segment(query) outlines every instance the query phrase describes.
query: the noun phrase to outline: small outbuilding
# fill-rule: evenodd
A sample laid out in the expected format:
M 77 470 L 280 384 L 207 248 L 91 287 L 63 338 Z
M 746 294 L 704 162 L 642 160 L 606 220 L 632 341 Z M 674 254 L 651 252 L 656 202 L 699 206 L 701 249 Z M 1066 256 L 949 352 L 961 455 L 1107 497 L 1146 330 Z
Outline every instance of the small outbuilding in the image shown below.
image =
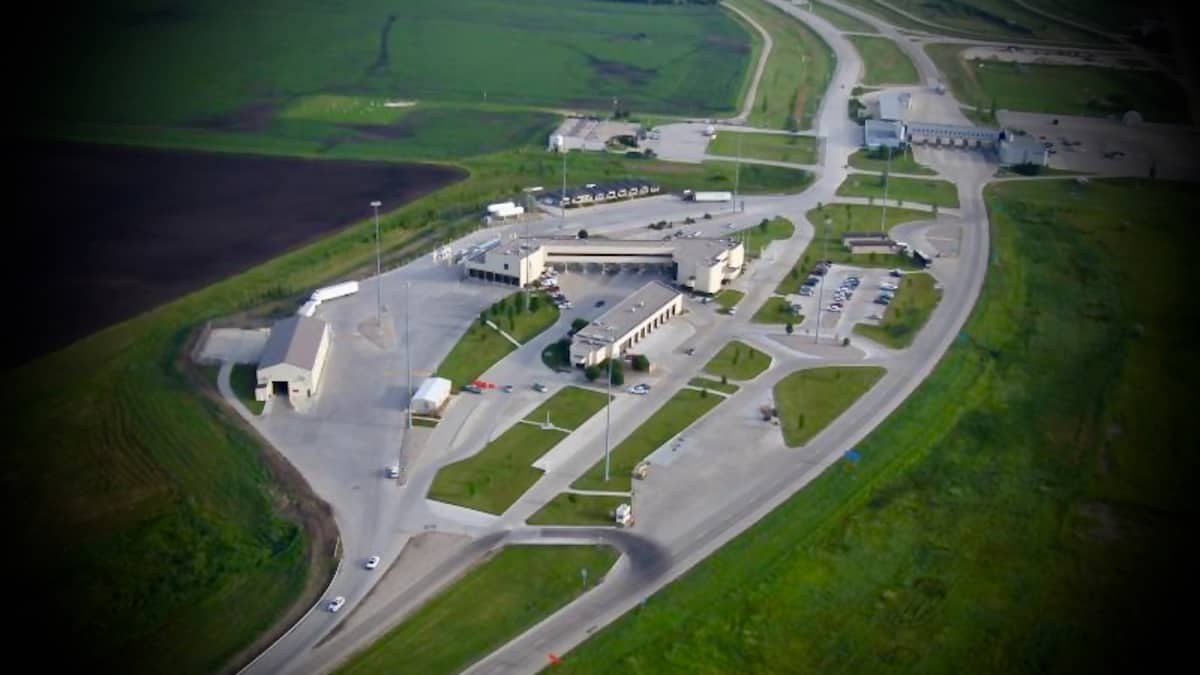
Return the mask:
M 418 388 L 412 399 L 411 406 L 413 414 L 422 415 L 431 415 L 436 416 L 440 414 L 449 398 L 452 385 L 450 380 L 438 377 L 429 377 L 424 380 Z
M 278 395 L 286 396 L 291 404 L 296 407 L 316 395 L 321 378 L 330 343 L 330 332 L 328 324 L 320 319 L 299 315 L 277 322 L 272 328 L 257 369 L 257 384 L 255 396 L 258 401 L 266 401 Z

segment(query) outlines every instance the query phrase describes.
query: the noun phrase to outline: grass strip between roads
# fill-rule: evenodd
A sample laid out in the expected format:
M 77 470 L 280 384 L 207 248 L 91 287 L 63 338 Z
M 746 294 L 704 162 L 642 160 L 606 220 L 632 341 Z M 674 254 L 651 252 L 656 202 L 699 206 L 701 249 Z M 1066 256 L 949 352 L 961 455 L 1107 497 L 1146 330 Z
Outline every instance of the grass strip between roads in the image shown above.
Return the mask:
M 826 427 L 878 381 L 886 369 L 875 367 L 829 367 L 802 370 L 789 374 L 775 385 L 774 396 L 785 444 L 791 447 L 801 446 Z
M 734 394 L 741 388 L 735 384 L 707 378 L 697 377 L 689 381 L 690 386 L 701 388 L 705 388 L 728 394 Z
M 725 345 L 718 354 L 705 365 L 704 372 L 718 376 L 723 376 L 735 380 L 750 380 L 758 376 L 770 366 L 772 360 L 770 356 L 738 340 L 734 340 Z
M 707 154 L 728 157 L 735 157 L 739 155 L 744 159 L 748 158 L 807 165 L 815 164 L 817 157 L 817 141 L 815 137 L 795 135 L 721 131 L 707 147 Z
M 616 550 L 602 546 L 508 546 L 438 595 L 399 625 L 336 671 L 341 675 L 360 675 L 404 672 L 431 675 L 456 673 L 523 632 L 602 581 L 619 556 Z
M 926 204 L 938 207 L 958 208 L 959 202 L 956 185 L 948 181 L 889 176 L 887 182 L 887 199 L 897 201 L 902 207 L 905 202 Z M 838 196 L 866 197 L 880 199 L 884 198 L 884 175 L 850 174 L 837 189 Z
M 571 486 L 576 489 L 625 491 L 630 489 L 633 469 L 640 461 L 681 432 L 724 399 L 718 395 L 706 395 L 701 391 L 686 388 L 679 391 L 648 419 L 610 452 L 610 481 L 604 481 L 604 461 L 600 460 Z
M 530 465 L 569 434 L 558 429 L 544 429 L 539 426 L 548 416 L 553 426 L 574 430 L 604 406 L 605 394 L 576 387 L 566 387 L 530 413 L 523 421 L 518 421 L 473 456 L 445 466 L 439 470 L 428 494 L 428 498 L 500 515 L 539 479 L 543 472 Z
M 436 370 L 437 375 L 450 380 L 456 390 L 473 381 L 514 350 L 516 346 L 497 331 L 477 319 L 467 329 Z M 556 322 L 559 316 L 559 309 L 544 295 L 536 293 L 536 305 L 530 304 L 531 312 L 525 309 L 524 293 L 516 293 L 497 302 L 484 312 L 486 318 L 519 342 L 523 343 L 536 336 Z
M 230 376 L 230 385 L 240 401 L 255 415 L 261 415 L 266 403 L 255 400 L 255 390 L 257 386 L 257 364 L 234 364 Z
M 611 495 L 590 495 L 570 493 L 560 493 L 526 521 L 532 525 L 569 525 L 573 526 L 588 525 L 609 526 L 614 525 L 614 513 L 617 506 L 622 503 L 630 503 L 630 497 Z
M 1146 620 L 1147 611 L 1168 613 L 1195 600 L 1194 589 L 1179 586 L 1178 561 L 1187 558 L 1195 512 L 1194 483 L 1199 457 L 1189 449 L 1194 413 L 1189 393 L 1200 374 L 1190 327 L 1178 320 L 1177 309 L 1188 295 L 1191 249 L 1177 244 L 1195 227 L 1188 215 L 1194 185 L 1160 181 L 1042 181 L 1001 183 L 985 189 L 991 220 L 991 254 L 982 294 L 961 333 L 929 377 L 888 419 L 855 447 L 857 459 L 843 458 L 765 517 L 676 581 L 571 652 L 557 670 L 564 673 L 670 672 L 825 672 L 831 663 L 848 672 L 1110 672 L 1114 662 L 1164 672 L 1188 657 L 1189 624 Z
M 755 323 L 768 324 L 789 324 L 798 325 L 803 322 L 804 316 L 795 311 L 787 298 L 779 296 L 770 296 L 753 316 L 751 320 Z
M 895 298 L 885 311 L 882 320 L 878 325 L 856 324 L 853 331 L 891 348 L 900 349 L 910 345 L 935 309 L 942 296 L 942 290 L 935 287 L 936 281 L 931 275 L 923 274 L 907 274 L 902 277 Z
M 861 81 L 867 85 L 915 84 L 919 79 L 916 68 L 909 57 L 890 39 L 882 37 L 846 36 L 862 57 L 865 72 Z
M 791 238 L 795 230 L 794 225 L 788 218 L 777 217 L 769 219 L 764 219 L 757 225 L 737 232 L 744 244 L 746 257 L 757 258 L 761 257 L 763 250 L 772 242 Z
M 725 289 L 718 292 L 714 299 L 719 306 L 721 311 L 727 313 L 741 301 L 745 295 L 745 292 L 729 289 Z

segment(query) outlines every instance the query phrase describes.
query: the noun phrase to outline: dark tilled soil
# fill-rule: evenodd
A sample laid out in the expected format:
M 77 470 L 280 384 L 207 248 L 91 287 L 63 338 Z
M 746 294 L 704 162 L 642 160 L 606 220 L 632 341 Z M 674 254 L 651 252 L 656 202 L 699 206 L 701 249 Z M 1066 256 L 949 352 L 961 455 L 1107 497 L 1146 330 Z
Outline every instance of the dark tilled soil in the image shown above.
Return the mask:
M 464 176 L 455 168 L 427 165 L 309 160 L 163 151 L 68 143 L 18 143 L 17 160 L 9 165 L 18 171 L 6 233 L 9 317 L 23 328 L 10 334 L 11 344 L 0 363 L 6 369 L 240 271 L 371 215 L 370 200 L 381 199 L 388 210 Z

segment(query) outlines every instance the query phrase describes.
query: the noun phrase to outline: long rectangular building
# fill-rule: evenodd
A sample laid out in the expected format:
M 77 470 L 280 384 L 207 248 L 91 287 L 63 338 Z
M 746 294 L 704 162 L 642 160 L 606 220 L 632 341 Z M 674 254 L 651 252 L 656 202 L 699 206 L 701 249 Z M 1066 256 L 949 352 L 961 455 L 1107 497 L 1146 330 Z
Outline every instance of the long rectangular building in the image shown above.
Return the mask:
M 533 238 L 512 241 L 480 252 L 464 261 L 468 277 L 524 287 L 536 280 L 549 265 L 574 263 L 633 264 L 673 265 L 675 281 L 679 287 L 707 294 L 715 293 L 741 273 L 744 263 L 744 246 L 739 242 L 727 239 L 619 240 L 598 238 L 575 239 Z
M 678 314 L 682 309 L 682 293 L 658 280 L 648 283 L 620 302 L 575 334 L 569 351 L 572 364 L 580 368 L 598 364 L 609 358 L 618 358 L 656 329 Z

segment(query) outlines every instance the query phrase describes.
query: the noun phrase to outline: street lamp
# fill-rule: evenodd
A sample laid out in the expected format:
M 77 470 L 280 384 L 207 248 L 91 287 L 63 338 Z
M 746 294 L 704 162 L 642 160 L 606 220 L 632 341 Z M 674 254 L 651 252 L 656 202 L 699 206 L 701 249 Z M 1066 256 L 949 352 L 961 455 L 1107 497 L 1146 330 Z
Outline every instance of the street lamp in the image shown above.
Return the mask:
M 381 202 L 377 200 L 370 203 L 374 210 L 375 228 L 375 235 L 377 247 L 377 323 L 382 336 L 382 324 L 381 311 L 382 307 L 381 292 L 382 277 L 381 276 L 381 247 L 380 238 L 379 209 Z
M 608 336 L 608 360 L 607 377 L 606 410 L 605 444 L 604 465 L 604 482 L 607 483 L 610 477 L 610 437 L 609 433 L 611 416 L 610 418 L 612 376 L 612 365 L 614 356 L 613 349 L 614 340 L 612 336 L 613 326 L 606 326 L 604 330 Z
M 817 315 L 817 322 L 814 343 L 818 345 L 820 340 L 821 318 L 824 310 L 823 305 L 823 294 L 824 282 L 825 276 L 829 273 L 827 268 L 825 273 L 820 276 Z M 825 224 L 825 228 L 822 239 L 822 262 L 827 259 L 827 245 L 831 227 L 831 217 L 827 214 L 824 219 Z

